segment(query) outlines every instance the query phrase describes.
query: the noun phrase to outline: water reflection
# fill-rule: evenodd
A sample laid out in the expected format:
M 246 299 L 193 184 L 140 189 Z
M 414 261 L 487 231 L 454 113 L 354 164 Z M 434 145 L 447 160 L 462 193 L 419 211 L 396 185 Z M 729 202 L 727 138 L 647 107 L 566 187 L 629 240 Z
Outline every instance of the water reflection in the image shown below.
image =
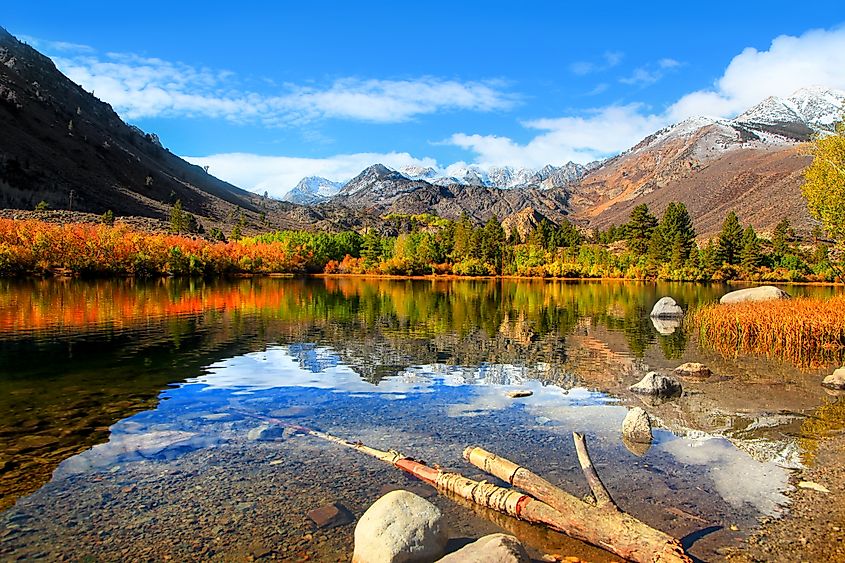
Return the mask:
M 207 502 L 249 494 L 270 494 L 275 481 L 227 482 L 227 475 L 252 475 L 285 450 L 274 470 L 297 472 L 315 459 L 327 465 L 307 484 L 290 484 L 292 496 L 337 495 L 333 480 L 359 469 L 389 481 L 391 473 L 299 439 L 259 446 L 248 438 L 260 415 L 282 417 L 460 467 L 462 447 L 475 442 L 511 454 L 576 491 L 581 485 L 568 433 L 587 429 L 596 461 L 606 467 L 606 479 L 633 513 L 680 536 L 692 532 L 694 523 L 666 519 L 665 504 L 694 507 L 711 521 L 732 522 L 779 510 L 787 477 L 782 467 L 795 466 L 829 426 L 807 422 L 836 419 L 820 413 L 839 412 L 841 404 L 782 364 L 754 359 L 723 360 L 700 348 L 680 327 L 658 327 L 647 316 L 658 297 L 669 294 L 684 306 L 719 296 L 723 288 L 703 286 L 541 282 L 406 282 L 345 279 L 296 280 L 250 279 L 231 282 L 0 282 L 0 508 L 43 485 L 58 465 L 53 481 L 5 515 L 27 514 L 42 523 L 0 552 L 18 555 L 74 543 L 77 537 L 71 528 L 46 524 L 51 515 L 105 505 L 92 498 L 108 490 L 111 524 L 94 518 L 98 526 L 132 528 L 133 501 L 120 495 L 164 495 L 156 502 L 197 507 L 190 517 L 200 523 L 216 508 L 191 496 L 195 486 L 207 487 L 202 474 L 211 466 L 224 482 Z M 628 407 L 640 401 L 625 390 L 648 369 L 672 369 L 684 360 L 706 362 L 717 375 L 705 381 L 686 383 L 689 393 L 674 402 L 647 407 L 661 429 L 652 448 L 634 457 L 622 444 L 619 427 Z M 352 499 L 364 508 L 378 491 L 361 485 Z M 343 554 L 349 543 L 341 530 L 326 539 Z M 148 481 L 152 474 L 167 474 L 167 495 Z M 531 389 L 533 396 L 516 400 L 506 397 L 507 389 Z M 131 534 L 113 544 L 140 558 L 150 556 L 131 551 Z M 309 507 L 275 501 L 293 515 Z M 103 559 L 114 558 L 117 552 L 101 545 Z M 196 532 L 214 537 L 213 526 Z M 80 509 L 66 503 L 77 498 Z M 290 519 L 292 531 L 302 524 Z

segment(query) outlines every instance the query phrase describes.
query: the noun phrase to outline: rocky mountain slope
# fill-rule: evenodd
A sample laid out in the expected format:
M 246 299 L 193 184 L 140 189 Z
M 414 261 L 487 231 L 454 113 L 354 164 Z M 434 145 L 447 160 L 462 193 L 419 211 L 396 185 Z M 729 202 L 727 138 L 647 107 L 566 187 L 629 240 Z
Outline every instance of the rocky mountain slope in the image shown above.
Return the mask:
M 585 176 L 574 189 L 571 202 L 575 217 L 598 227 L 625 223 L 634 205 L 645 203 L 660 213 L 670 201 L 683 201 L 689 208 L 699 234 L 715 233 L 728 210 L 735 210 L 742 220 L 761 230 L 768 230 L 785 217 L 800 228 L 808 229 L 813 225 L 800 192 L 804 170 L 810 161 L 805 143 L 814 135 L 829 133 L 845 107 L 845 93 L 816 87 L 799 90 L 787 99 L 769 98 L 732 120 L 699 117 L 686 120 L 657 132 Z

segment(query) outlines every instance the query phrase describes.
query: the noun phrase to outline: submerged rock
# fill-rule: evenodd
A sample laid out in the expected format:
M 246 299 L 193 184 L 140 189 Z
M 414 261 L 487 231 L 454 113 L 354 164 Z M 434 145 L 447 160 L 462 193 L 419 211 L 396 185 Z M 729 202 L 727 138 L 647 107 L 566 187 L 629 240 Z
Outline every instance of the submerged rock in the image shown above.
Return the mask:
M 440 559 L 438 563 L 529 563 L 531 560 L 526 550 L 519 540 L 514 536 L 501 533 L 497 533 L 485 536 Z
M 720 304 L 728 304 L 746 302 L 756 302 L 786 299 L 792 298 L 788 293 L 779 288 L 772 286 L 761 286 L 759 287 L 751 288 L 739 290 L 727 293 L 720 300 Z
M 622 431 L 623 437 L 629 441 L 637 443 L 651 443 L 653 438 L 650 418 L 646 411 L 639 407 L 633 407 L 627 414 L 622 424 Z
M 821 384 L 825 387 L 836 390 L 845 390 L 845 367 L 836 369 L 831 375 L 824 378 Z
M 260 426 L 252 429 L 248 432 L 247 437 L 248 440 L 257 441 L 268 441 L 281 440 L 287 437 L 285 434 L 285 428 L 281 426 L 273 424 L 263 424 Z
M 335 502 L 315 509 L 307 513 L 307 517 L 312 520 L 318 529 L 327 529 L 347 524 L 354 521 L 354 517 L 348 509 L 339 503 Z
M 679 318 L 683 316 L 683 311 L 673 298 L 669 297 L 663 297 L 655 304 L 651 312 L 650 317 L 664 319 Z
M 654 372 L 649 372 L 637 383 L 629 387 L 630 391 L 639 394 L 662 397 L 670 397 L 679 396 L 682 392 L 682 386 L 676 379 Z
M 711 370 L 703 364 L 694 362 L 688 362 L 674 369 L 675 376 L 697 379 L 705 379 L 711 376 L 712 374 Z
M 385 495 L 372 504 L 360 519 L 355 529 L 353 563 L 427 562 L 436 560 L 443 555 L 448 537 L 440 510 L 430 502 L 410 492 L 398 490 Z

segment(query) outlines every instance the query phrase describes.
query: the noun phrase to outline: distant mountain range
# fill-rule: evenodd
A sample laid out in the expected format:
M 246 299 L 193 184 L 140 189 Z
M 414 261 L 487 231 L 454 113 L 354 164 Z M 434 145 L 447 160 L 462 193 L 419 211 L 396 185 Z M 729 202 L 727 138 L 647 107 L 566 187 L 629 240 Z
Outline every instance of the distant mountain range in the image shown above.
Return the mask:
M 809 158 L 799 147 L 815 135 L 831 133 L 845 108 L 845 92 L 818 87 L 801 88 L 787 99 L 771 97 L 733 119 L 694 117 L 655 132 L 630 149 L 613 158 L 584 165 L 571 163 L 558 167 L 550 165 L 539 170 L 469 166 L 452 170 L 449 175 L 432 168 L 408 167 L 396 170 L 374 164 L 343 185 L 333 183 L 337 191 L 323 195 L 320 201 L 348 207 L 367 208 L 374 212 L 411 212 L 434 211 L 453 218 L 465 212 L 478 221 L 528 210 L 522 217 L 545 217 L 553 221 L 564 215 L 580 224 L 603 227 L 626 222 L 632 206 L 645 201 L 659 212 L 671 201 L 683 201 L 690 209 L 701 233 L 713 232 L 731 208 L 759 228 L 768 228 L 786 216 L 801 228 L 812 224 L 798 190 Z
M 395 170 L 379 165 L 385 169 L 400 174 L 404 180 L 423 181 L 436 186 L 469 186 L 504 189 L 529 188 L 544 189 L 566 186 L 578 181 L 590 171 L 601 164 L 596 162 L 585 165 L 570 162 L 562 166 L 547 165 L 540 169 L 517 168 L 508 166 L 483 168 L 475 165 L 450 168 L 448 172 L 429 167 L 407 166 Z M 311 176 L 304 178 L 292 189 L 283 196 L 283 200 L 305 205 L 324 202 L 336 195 L 351 195 L 350 190 L 346 189 L 347 182 L 335 182 L 324 178 Z
M 819 87 L 802 88 L 787 98 L 767 98 L 734 119 L 694 117 L 655 132 L 625 152 L 601 162 L 544 167 L 536 170 L 507 167 L 454 166 L 444 170 L 408 166 L 397 171 L 376 163 L 344 183 L 317 177 L 304 178 L 282 201 L 265 198 L 222 181 L 169 152 L 155 135 L 124 123 L 111 108 L 60 73 L 50 59 L 0 30 L 0 208 L 32 209 L 42 199 L 53 208 L 101 213 L 110 209 L 117 215 L 135 215 L 165 219 L 177 199 L 207 228 L 214 226 L 229 229 L 244 216 L 248 232 L 276 228 L 360 229 L 366 227 L 393 228 L 381 218 L 388 213 L 434 213 L 454 219 L 465 213 L 477 223 L 495 217 L 524 230 L 544 218 L 556 222 L 567 219 L 589 228 L 625 223 L 633 206 L 645 202 L 659 214 L 671 200 L 685 202 L 701 235 L 716 232 L 727 211 L 734 209 L 744 221 L 765 232 L 784 217 L 805 230 L 812 225 L 799 189 L 810 158 L 803 144 L 815 135 L 829 134 L 845 110 L 845 92 Z

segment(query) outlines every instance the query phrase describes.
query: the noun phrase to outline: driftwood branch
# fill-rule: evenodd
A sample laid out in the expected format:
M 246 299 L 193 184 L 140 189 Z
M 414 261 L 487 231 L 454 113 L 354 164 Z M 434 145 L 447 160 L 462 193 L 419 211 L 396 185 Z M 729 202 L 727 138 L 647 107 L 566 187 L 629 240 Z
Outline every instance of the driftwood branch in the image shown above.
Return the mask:
M 603 491 L 607 501 L 599 505 L 589 504 L 559 488 L 525 468 L 477 447 L 469 447 L 464 452 L 464 458 L 477 467 L 519 488 L 549 505 L 557 514 L 558 519 L 552 527 L 576 538 L 609 551 L 628 560 L 643 563 L 691 563 L 690 559 L 677 539 L 649 526 L 617 508 L 596 474 L 596 482 L 591 484 L 592 491 Z M 582 467 L 587 466 L 595 473 L 586 448 L 582 450 L 587 463 L 582 462 Z
M 603 507 L 609 505 L 617 509 L 618 508 L 600 478 L 592 462 L 588 452 L 585 439 L 583 434 L 577 432 L 573 432 L 573 438 L 579 463 L 594 497 L 598 507 Z

